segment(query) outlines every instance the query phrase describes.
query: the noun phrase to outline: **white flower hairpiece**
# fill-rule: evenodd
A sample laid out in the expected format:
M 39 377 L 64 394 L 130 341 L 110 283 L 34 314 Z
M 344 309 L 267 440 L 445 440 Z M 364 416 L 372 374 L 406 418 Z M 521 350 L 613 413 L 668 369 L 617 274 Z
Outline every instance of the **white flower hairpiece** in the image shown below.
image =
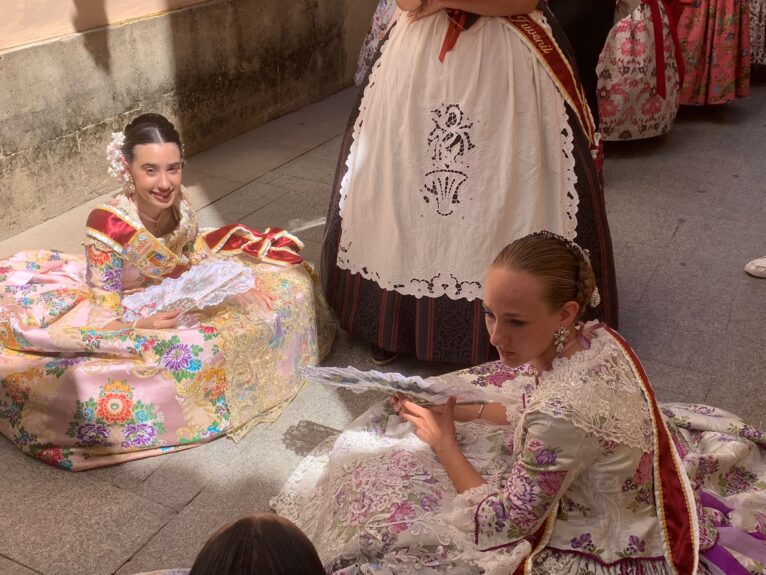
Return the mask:
M 120 180 L 126 184 L 130 183 L 131 179 L 127 169 L 127 165 L 123 151 L 123 147 L 125 136 L 123 132 L 113 132 L 110 143 L 107 146 L 106 151 L 107 159 L 109 164 L 108 173 L 112 176 Z

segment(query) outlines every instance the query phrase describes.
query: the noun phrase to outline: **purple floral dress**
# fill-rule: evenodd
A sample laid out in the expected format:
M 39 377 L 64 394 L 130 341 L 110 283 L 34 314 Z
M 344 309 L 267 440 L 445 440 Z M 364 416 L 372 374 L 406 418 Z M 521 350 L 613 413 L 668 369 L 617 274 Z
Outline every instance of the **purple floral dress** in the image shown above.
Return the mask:
M 482 486 L 457 495 L 445 471 L 427 445 L 408 431 L 401 431 L 386 402 L 370 409 L 335 439 L 305 459 L 272 504 L 276 511 L 295 521 L 313 540 L 328 570 L 344 574 L 509 574 L 526 560 L 531 573 L 583 575 L 670 574 L 664 533 L 658 516 L 656 482 L 653 463 L 654 434 L 647 402 L 626 354 L 608 331 L 598 328 L 589 348 L 555 364 L 537 380 L 525 370 L 508 370 L 495 362 L 445 376 L 503 392 L 509 426 L 499 426 L 480 421 L 457 424 L 458 440 L 465 455 L 487 482 Z M 671 405 L 667 415 L 690 479 L 687 492 L 703 487 L 733 508 L 724 521 L 753 533 L 763 533 L 766 516 L 766 458 L 760 433 L 731 415 L 705 406 Z M 699 547 L 702 552 L 716 545 L 716 528 L 705 505 L 699 504 Z M 532 556 L 530 541 L 545 526 L 545 545 Z M 741 555 L 737 557 L 753 573 L 765 572 L 759 562 Z M 699 573 L 710 573 L 703 553 Z

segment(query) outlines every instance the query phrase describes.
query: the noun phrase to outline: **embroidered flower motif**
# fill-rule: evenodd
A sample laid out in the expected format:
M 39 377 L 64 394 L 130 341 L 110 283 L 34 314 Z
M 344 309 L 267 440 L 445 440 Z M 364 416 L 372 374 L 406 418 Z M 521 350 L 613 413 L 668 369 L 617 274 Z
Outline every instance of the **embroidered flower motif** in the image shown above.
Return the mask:
M 437 509 L 439 505 L 439 498 L 432 494 L 428 494 L 420 499 L 420 507 L 426 511 L 433 511 Z
M 718 459 L 714 456 L 701 456 L 698 460 L 698 464 L 695 479 L 695 483 L 699 488 L 704 484 L 707 479 L 711 477 L 719 471 L 719 464 Z
M 42 446 L 38 451 L 32 453 L 40 460 L 47 464 L 67 469 L 71 469 L 72 463 L 69 457 L 69 452 L 70 450 L 55 446 Z
M 105 421 L 109 423 L 120 423 L 126 421 L 131 415 L 131 409 L 133 402 L 126 395 L 114 393 L 107 393 L 97 401 L 97 416 Z
M 538 465 L 545 466 L 549 466 L 555 463 L 557 458 L 555 451 L 546 448 L 535 452 L 535 460 Z
M 638 485 L 642 485 L 651 479 L 652 473 L 652 455 L 648 452 L 644 452 L 641 458 L 638 466 L 634 473 L 634 480 Z
M 112 260 L 112 255 L 109 251 L 98 249 L 92 245 L 86 245 L 86 259 L 90 265 L 103 266 L 110 264 Z
M 101 274 L 101 284 L 103 289 L 107 291 L 113 291 L 118 292 L 122 291 L 122 270 L 115 268 L 108 268 Z
M 590 533 L 583 533 L 579 537 L 570 539 L 570 544 L 573 549 L 580 549 L 584 551 L 590 551 L 592 552 L 596 550 L 596 548 L 592 540 L 592 537 Z
M 132 392 L 132 388 L 123 380 L 114 380 L 104 385 L 102 389 L 104 393 L 117 393 L 126 395 L 130 395 Z
M 741 427 L 738 433 L 740 437 L 751 440 L 757 440 L 763 438 L 763 433 L 759 430 L 746 424 Z
M 400 533 L 407 530 L 411 521 L 415 516 L 415 511 L 412 505 L 409 501 L 404 501 L 395 507 L 393 513 L 388 517 L 387 521 L 391 524 L 391 528 L 394 533 Z
M 124 440 L 121 443 L 121 447 L 125 448 L 134 447 L 148 447 L 152 444 L 157 433 L 157 429 L 153 425 L 145 423 L 131 423 L 124 426 L 123 431 L 123 436 Z
M 363 493 L 358 497 L 348 506 L 346 515 L 342 522 L 346 525 L 356 527 L 365 522 L 370 512 L 373 503 L 371 497 Z
M 634 473 L 633 477 L 626 479 L 621 489 L 623 493 L 635 492 L 634 499 L 628 506 L 631 511 L 636 512 L 643 504 L 653 504 L 653 467 L 652 454 L 648 452 L 644 452 Z
M 564 470 L 559 471 L 552 471 L 540 472 L 537 477 L 540 488 L 545 496 L 552 497 L 558 494 L 568 473 Z
M 628 541 L 628 545 L 624 551 L 625 555 L 634 555 L 640 552 L 644 552 L 646 547 L 645 542 L 635 535 L 630 535 Z
M 529 476 L 522 466 L 517 464 L 512 469 L 505 488 L 506 497 L 511 505 L 519 510 L 531 511 L 539 502 L 540 489 L 532 477 Z
M 735 465 L 725 474 L 719 479 L 719 486 L 724 496 L 729 496 L 734 495 L 745 491 L 759 483 L 757 475 L 743 467 Z
M 541 441 L 536 439 L 532 439 L 527 442 L 527 449 L 531 452 L 535 452 L 543 448 L 544 448 L 545 444 Z
M 516 377 L 516 373 L 509 371 L 504 371 L 491 374 L 486 377 L 486 384 L 494 386 L 500 388 L 506 382 L 514 380 Z
M 178 371 L 190 368 L 192 357 L 191 351 L 188 345 L 182 343 L 178 343 L 170 346 L 160 360 L 160 364 L 167 369 L 174 371 Z
M 109 437 L 110 433 L 109 427 L 102 424 L 90 422 L 86 422 L 79 426 L 76 431 L 76 437 L 80 445 L 84 447 L 89 447 L 110 445 Z

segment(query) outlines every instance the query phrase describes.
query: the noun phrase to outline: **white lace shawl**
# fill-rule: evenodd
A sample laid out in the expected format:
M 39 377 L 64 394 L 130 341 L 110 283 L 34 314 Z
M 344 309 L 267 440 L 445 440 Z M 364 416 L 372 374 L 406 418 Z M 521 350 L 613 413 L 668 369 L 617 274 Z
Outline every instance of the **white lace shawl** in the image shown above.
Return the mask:
M 527 407 L 526 412 L 537 411 L 553 417 L 566 419 L 575 426 L 605 442 L 621 443 L 645 452 L 653 450 L 653 427 L 647 400 L 630 362 L 624 351 L 610 333 L 603 328 L 594 330 L 590 348 L 579 351 L 569 357 L 554 360 L 552 368 L 540 375 L 540 382 Z M 516 430 L 514 445 L 520 447 L 523 431 L 523 418 Z

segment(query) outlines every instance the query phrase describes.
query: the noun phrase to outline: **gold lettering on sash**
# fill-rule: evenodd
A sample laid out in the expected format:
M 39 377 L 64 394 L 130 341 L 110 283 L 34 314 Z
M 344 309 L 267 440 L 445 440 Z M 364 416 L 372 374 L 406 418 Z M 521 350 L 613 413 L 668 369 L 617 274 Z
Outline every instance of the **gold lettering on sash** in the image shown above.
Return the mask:
M 536 45 L 543 54 L 549 54 L 555 49 L 544 37 L 540 35 L 535 26 L 532 25 L 526 22 L 523 22 L 518 25 Z

